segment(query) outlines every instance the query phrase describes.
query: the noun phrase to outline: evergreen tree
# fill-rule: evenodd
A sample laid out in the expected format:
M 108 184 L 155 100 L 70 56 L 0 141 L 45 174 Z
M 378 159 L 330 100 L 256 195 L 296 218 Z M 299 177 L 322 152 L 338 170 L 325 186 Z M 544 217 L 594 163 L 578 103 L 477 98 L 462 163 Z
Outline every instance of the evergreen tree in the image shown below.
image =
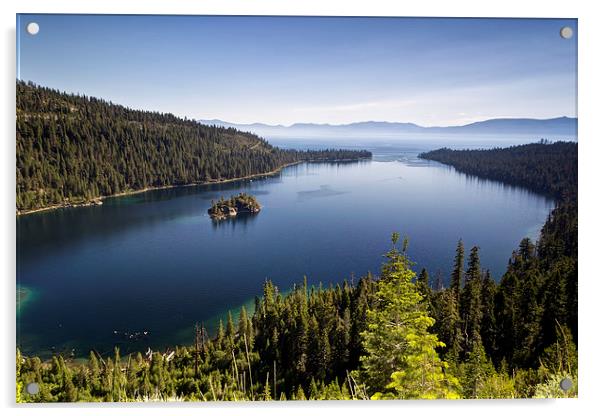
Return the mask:
M 234 322 L 233 321 L 232 313 L 229 310 L 228 314 L 226 328 L 225 336 L 229 342 L 233 341 L 233 338 L 235 334 Z
M 90 352 L 89 360 L 88 363 L 91 392 L 92 394 L 96 394 L 100 393 L 101 389 L 100 378 L 100 369 L 98 361 L 94 352 Z
M 396 246 L 399 236 L 395 232 L 392 237 L 393 248 L 386 254 L 387 262 L 383 265 L 376 295 L 376 306 L 367 313 L 368 329 L 362 335 L 367 355 L 362 358 L 362 378 L 368 390 L 376 398 L 386 397 L 409 398 L 434 398 L 453 397 L 455 384 L 454 380 L 444 374 L 443 369 L 445 365 L 438 357 L 435 348 L 443 346 L 436 336 L 427 332 L 434 322 L 428 315 L 414 281 L 415 275 L 411 268 L 411 263 L 406 254 L 407 240 L 404 241 L 404 249 L 401 253 Z
M 482 309 L 481 288 L 482 284 L 480 260 L 479 261 L 478 247 L 474 246 L 471 250 L 469 257 L 468 268 L 465 275 L 465 282 L 461 297 L 460 312 L 460 318 L 463 326 L 464 342 L 463 350 L 465 355 L 470 353 L 474 348 L 482 343 L 481 336 L 481 324 L 483 313 Z
M 262 400 L 267 401 L 271 401 L 272 399 L 271 395 L 272 395 L 270 387 L 269 373 L 267 373 L 266 377 L 266 381 L 264 385 L 264 389 L 262 395 Z
M 481 337 L 484 348 L 488 356 L 493 357 L 497 355 L 497 347 L 496 343 L 497 333 L 496 329 L 497 327 L 495 312 L 495 307 L 496 285 L 490 274 L 489 270 L 487 270 L 482 284 L 481 299 L 482 310 Z
M 217 334 L 217 340 L 216 338 L 217 343 L 220 348 L 222 347 L 224 343 L 225 335 L 223 323 L 223 322 L 220 318 L 219 322 Z
M 123 377 L 119 349 L 115 347 L 114 356 L 114 365 L 111 386 L 111 393 L 112 401 L 119 401 L 126 398 L 122 396 L 123 385 L 124 383 Z
M 462 338 L 460 330 L 461 324 L 458 305 L 455 293 L 452 289 L 442 291 L 438 294 L 435 303 L 435 324 L 432 331 L 437 334 L 444 345 L 439 348 L 447 362 L 455 363 L 458 361 L 462 345 Z
M 239 316 L 238 327 L 238 333 L 242 338 L 243 334 L 248 337 L 249 335 L 249 320 L 246 308 L 244 305 L 241 308 Z
M 473 347 L 468 354 L 467 360 L 462 366 L 462 371 L 461 384 L 463 388 L 463 397 L 468 398 L 481 398 L 481 391 L 485 388 L 488 378 L 495 374 L 494 368 L 491 362 L 488 358 L 482 345 L 479 341 L 478 343 L 473 343 Z
M 297 388 L 295 396 L 295 400 L 307 400 L 303 389 L 300 385 Z
M 422 297 L 428 308 L 429 314 L 432 310 L 432 290 L 430 284 L 428 271 L 423 267 L 416 280 L 416 285 L 419 292 Z
M 464 247 L 462 239 L 460 239 L 457 244 L 456 253 L 453 269 L 450 282 L 450 288 L 456 295 L 457 300 L 459 304 L 460 298 L 460 294 L 461 286 L 464 275 Z

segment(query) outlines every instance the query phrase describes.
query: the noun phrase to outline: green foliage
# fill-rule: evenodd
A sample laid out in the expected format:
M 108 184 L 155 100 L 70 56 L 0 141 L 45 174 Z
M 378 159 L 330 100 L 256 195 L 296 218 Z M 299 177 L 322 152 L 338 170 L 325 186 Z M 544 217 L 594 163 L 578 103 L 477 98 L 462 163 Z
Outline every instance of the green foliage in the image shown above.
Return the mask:
M 199 350 L 199 376 L 194 375 L 195 348 L 191 346 L 145 356 L 139 353 L 122 358 L 117 348 L 110 358 L 91 353 L 87 363 L 75 363 L 58 355 L 45 362 L 38 357 L 25 357 L 17 350 L 17 400 L 28 402 L 196 400 L 330 399 L 335 400 L 379 398 L 456 398 L 576 397 L 578 376 L 576 335 L 577 299 L 577 219 L 576 192 L 567 189 L 546 222 L 537 243 L 524 239 L 509 260 L 507 271 L 496 285 L 489 272 L 481 270 L 478 248 L 472 248 L 465 270 L 463 243 L 458 243 L 450 287 L 431 290 L 426 269 L 416 278 L 407 255 L 407 238 L 398 251 L 399 234 L 392 234 L 393 247 L 387 254 L 378 280 L 369 274 L 353 284 L 346 282 L 328 287 L 309 287 L 306 280 L 283 296 L 271 281 L 265 281 L 262 297 L 257 297 L 252 317 L 243 306 L 236 323 L 229 313 L 225 327 L 221 321 L 214 339 L 205 340 Z M 40 391 L 35 397 L 24 393 L 22 388 L 31 382 L 40 384 Z M 567 392 L 560 390 L 560 380 L 570 378 L 575 386 Z M 550 179 L 550 168 L 542 168 L 537 183 Z M 478 160 L 484 161 L 487 153 L 481 153 Z
M 516 396 L 514 379 L 510 375 L 503 371 L 497 372 L 493 371 L 488 374 L 480 381 L 479 386 L 475 394 L 476 397 L 484 399 L 506 399 L 515 398 Z
M 423 154 L 421 157 L 449 164 L 463 172 L 520 186 L 555 197 L 557 202 L 542 229 L 539 241 L 535 245 L 528 239 L 522 240 L 517 251 L 512 253 L 507 270 L 497 286 L 488 278 L 482 279 L 481 292 L 481 320 L 474 319 L 478 314 L 471 313 L 470 301 L 475 306 L 478 302 L 476 296 L 477 288 L 468 284 L 468 278 L 463 290 L 461 310 L 463 328 L 473 334 L 460 333 L 465 347 L 480 337 L 487 353 L 498 368 L 504 361 L 511 371 L 519 369 L 535 369 L 544 350 L 558 341 L 557 326 L 567 327 L 573 340 L 577 337 L 577 142 L 559 142 L 551 143 L 543 142 L 501 149 L 481 150 L 459 150 L 441 149 Z M 461 256 L 457 254 L 450 289 L 457 292 L 460 260 Z M 443 332 L 442 340 L 448 344 L 459 337 L 452 337 L 450 326 L 443 322 L 439 325 Z M 454 314 L 440 312 L 436 318 L 446 318 Z M 481 336 L 476 335 L 475 326 L 479 322 Z M 442 301 L 439 307 L 446 308 Z
M 463 397 L 468 398 L 483 398 L 482 391 L 490 380 L 491 377 L 496 375 L 495 370 L 491 361 L 487 356 L 481 342 L 474 342 L 472 348 L 468 354 L 466 360 L 458 366 L 463 391 Z
M 212 201 L 212 206 L 207 210 L 210 216 L 215 219 L 224 219 L 234 213 L 235 215 L 239 213 L 258 213 L 262 207 L 254 196 L 245 193 L 241 193 L 233 196 L 229 199 L 224 199 L 223 197 L 217 201 Z
M 576 398 L 578 395 L 578 382 L 577 378 L 572 378 L 570 374 L 566 373 L 564 374 L 554 374 L 547 378 L 545 382 L 539 384 L 535 387 L 534 398 Z M 560 386 L 561 382 L 564 378 L 569 378 L 572 383 L 572 388 L 567 391 L 562 390 Z
M 417 290 L 422 297 L 424 302 L 427 306 L 427 312 L 432 313 L 432 308 L 433 310 L 432 304 L 433 296 L 432 289 L 430 285 L 429 274 L 426 268 L 422 268 L 422 269 L 417 278 L 416 281 Z
M 420 154 L 419 157 L 451 165 L 462 172 L 485 178 L 497 180 L 510 184 L 526 187 L 563 200 L 568 195 L 576 195 L 577 185 L 577 142 L 559 142 L 550 143 L 542 140 L 541 142 L 504 148 L 468 150 L 452 150 L 448 148 L 444 148 Z
M 488 356 L 493 356 L 499 354 L 497 347 L 497 325 L 495 311 L 495 298 L 497 287 L 489 271 L 487 271 L 482 281 L 481 294 L 481 306 L 482 318 L 480 324 L 482 343 Z
M 557 340 L 543 351 L 539 360 L 540 364 L 540 371 L 546 375 L 553 374 L 562 374 L 572 376 L 577 376 L 578 362 L 577 349 L 574 343 L 570 332 L 567 327 L 559 325 L 557 329 Z
M 433 327 L 433 332 L 437 334 L 444 345 L 439 348 L 446 361 L 454 363 L 458 362 L 463 339 L 461 331 L 461 325 L 458 302 L 456 294 L 452 288 L 448 290 L 443 290 L 435 294 L 433 304 L 435 323 Z
M 469 258 L 468 268 L 465 274 L 464 286 L 460 298 L 460 316 L 464 338 L 463 349 L 463 357 L 471 353 L 474 349 L 479 348 L 482 342 L 481 337 L 482 306 L 481 291 L 482 282 L 480 260 L 479 261 L 478 247 L 472 247 Z
M 371 157 L 370 152 L 346 150 L 303 151 L 283 150 L 272 146 L 257 136 L 230 128 L 203 125 L 193 120 L 179 118 L 171 114 L 134 110 L 96 98 L 69 94 L 17 80 L 16 161 L 16 201 L 18 210 L 27 210 L 57 205 L 87 202 L 99 197 L 154 187 L 210 182 L 272 172 L 285 165 L 300 161 L 353 160 Z
M 367 354 L 362 359 L 361 379 L 365 384 L 368 392 L 373 394 L 373 398 L 452 398 L 457 397 L 454 391 L 457 383 L 455 379 L 444 374 L 445 363 L 441 361 L 435 349 L 444 345 L 432 334 L 427 331 L 435 321 L 428 316 L 421 294 L 413 281 L 415 275 L 410 267 L 411 263 L 406 255 L 407 239 L 404 243 L 404 249 L 401 253 L 396 247 L 397 235 L 392 236 L 393 247 L 386 255 L 388 261 L 383 265 L 380 279 L 377 284 L 376 301 L 373 308 L 369 309 L 367 315 L 368 328 L 362 335 Z
M 456 255 L 454 260 L 454 264 L 452 273 L 450 286 L 451 290 L 455 292 L 458 303 L 461 287 L 462 282 L 464 275 L 464 248 L 463 241 L 460 239 L 458 242 L 456 250 Z

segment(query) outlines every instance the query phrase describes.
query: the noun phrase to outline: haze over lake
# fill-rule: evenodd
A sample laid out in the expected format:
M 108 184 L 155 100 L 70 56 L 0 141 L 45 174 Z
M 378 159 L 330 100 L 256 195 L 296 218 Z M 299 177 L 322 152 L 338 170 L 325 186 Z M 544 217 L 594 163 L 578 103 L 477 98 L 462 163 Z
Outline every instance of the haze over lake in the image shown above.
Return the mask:
M 103 353 L 122 342 L 122 352 L 192 343 L 194 322 L 202 322 L 213 329 L 217 318 L 262 294 L 262 283 L 269 278 L 285 292 L 306 275 L 310 285 L 338 283 L 370 272 L 377 273 L 393 230 L 409 237 L 409 255 L 416 264 L 414 271 L 426 266 L 433 279 L 439 270 L 447 282 L 457 241 L 462 237 L 466 247 L 480 246 L 482 267 L 490 269 L 497 281 L 505 269 L 509 257 L 523 236 L 536 237 L 553 204 L 552 200 L 523 189 L 460 174 L 450 167 L 418 159 L 417 153 L 441 147 L 489 147 L 524 143 L 524 139 L 463 142 L 426 140 L 353 143 L 353 147 L 367 148 L 375 154 L 371 162 L 305 164 L 288 167 L 275 176 L 229 183 L 167 189 L 105 200 L 102 206 L 58 210 L 17 217 L 19 283 L 36 294 L 18 314 L 18 341 L 24 353 L 46 356 L 53 351 L 75 351 L 76 355 L 86 355 L 92 347 Z M 229 196 L 243 191 L 255 195 L 264 208 L 259 215 L 242 217 L 216 224 L 206 215 L 212 199 Z M 344 141 L 310 142 L 283 139 L 270 142 L 283 147 L 346 147 Z M 148 339 L 127 343 L 113 331 L 145 331 L 151 332 Z

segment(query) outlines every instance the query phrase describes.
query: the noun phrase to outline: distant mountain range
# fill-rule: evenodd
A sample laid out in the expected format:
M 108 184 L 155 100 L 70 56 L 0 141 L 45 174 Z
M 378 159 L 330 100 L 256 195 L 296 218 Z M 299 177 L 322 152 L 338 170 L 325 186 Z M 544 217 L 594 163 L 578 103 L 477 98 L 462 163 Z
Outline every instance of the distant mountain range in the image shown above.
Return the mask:
M 544 138 L 557 138 L 575 139 L 577 135 L 577 118 L 559 117 L 550 119 L 509 118 L 491 119 L 460 126 L 436 127 L 425 127 L 412 123 L 366 121 L 339 125 L 304 123 L 297 123 L 289 126 L 258 123 L 248 124 L 236 124 L 216 119 L 210 120 L 199 120 L 202 124 L 215 125 L 222 127 L 232 127 L 242 131 L 249 132 L 268 138 L 321 138 L 346 137 L 350 138 L 389 137 L 426 134 L 439 136 L 452 134 L 475 135 L 529 135 Z

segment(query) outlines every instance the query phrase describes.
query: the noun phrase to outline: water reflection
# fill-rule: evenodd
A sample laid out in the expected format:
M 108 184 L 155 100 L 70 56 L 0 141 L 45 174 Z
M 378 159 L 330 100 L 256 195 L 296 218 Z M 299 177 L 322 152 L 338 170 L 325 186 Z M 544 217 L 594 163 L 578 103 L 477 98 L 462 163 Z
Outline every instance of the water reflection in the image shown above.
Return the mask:
M 210 220 L 214 229 L 227 229 L 234 230 L 240 227 L 245 228 L 251 223 L 255 221 L 259 215 L 262 215 L 262 212 L 254 214 L 242 212 L 234 216 L 227 218 L 223 220 L 212 219 L 207 216 L 208 220 Z

